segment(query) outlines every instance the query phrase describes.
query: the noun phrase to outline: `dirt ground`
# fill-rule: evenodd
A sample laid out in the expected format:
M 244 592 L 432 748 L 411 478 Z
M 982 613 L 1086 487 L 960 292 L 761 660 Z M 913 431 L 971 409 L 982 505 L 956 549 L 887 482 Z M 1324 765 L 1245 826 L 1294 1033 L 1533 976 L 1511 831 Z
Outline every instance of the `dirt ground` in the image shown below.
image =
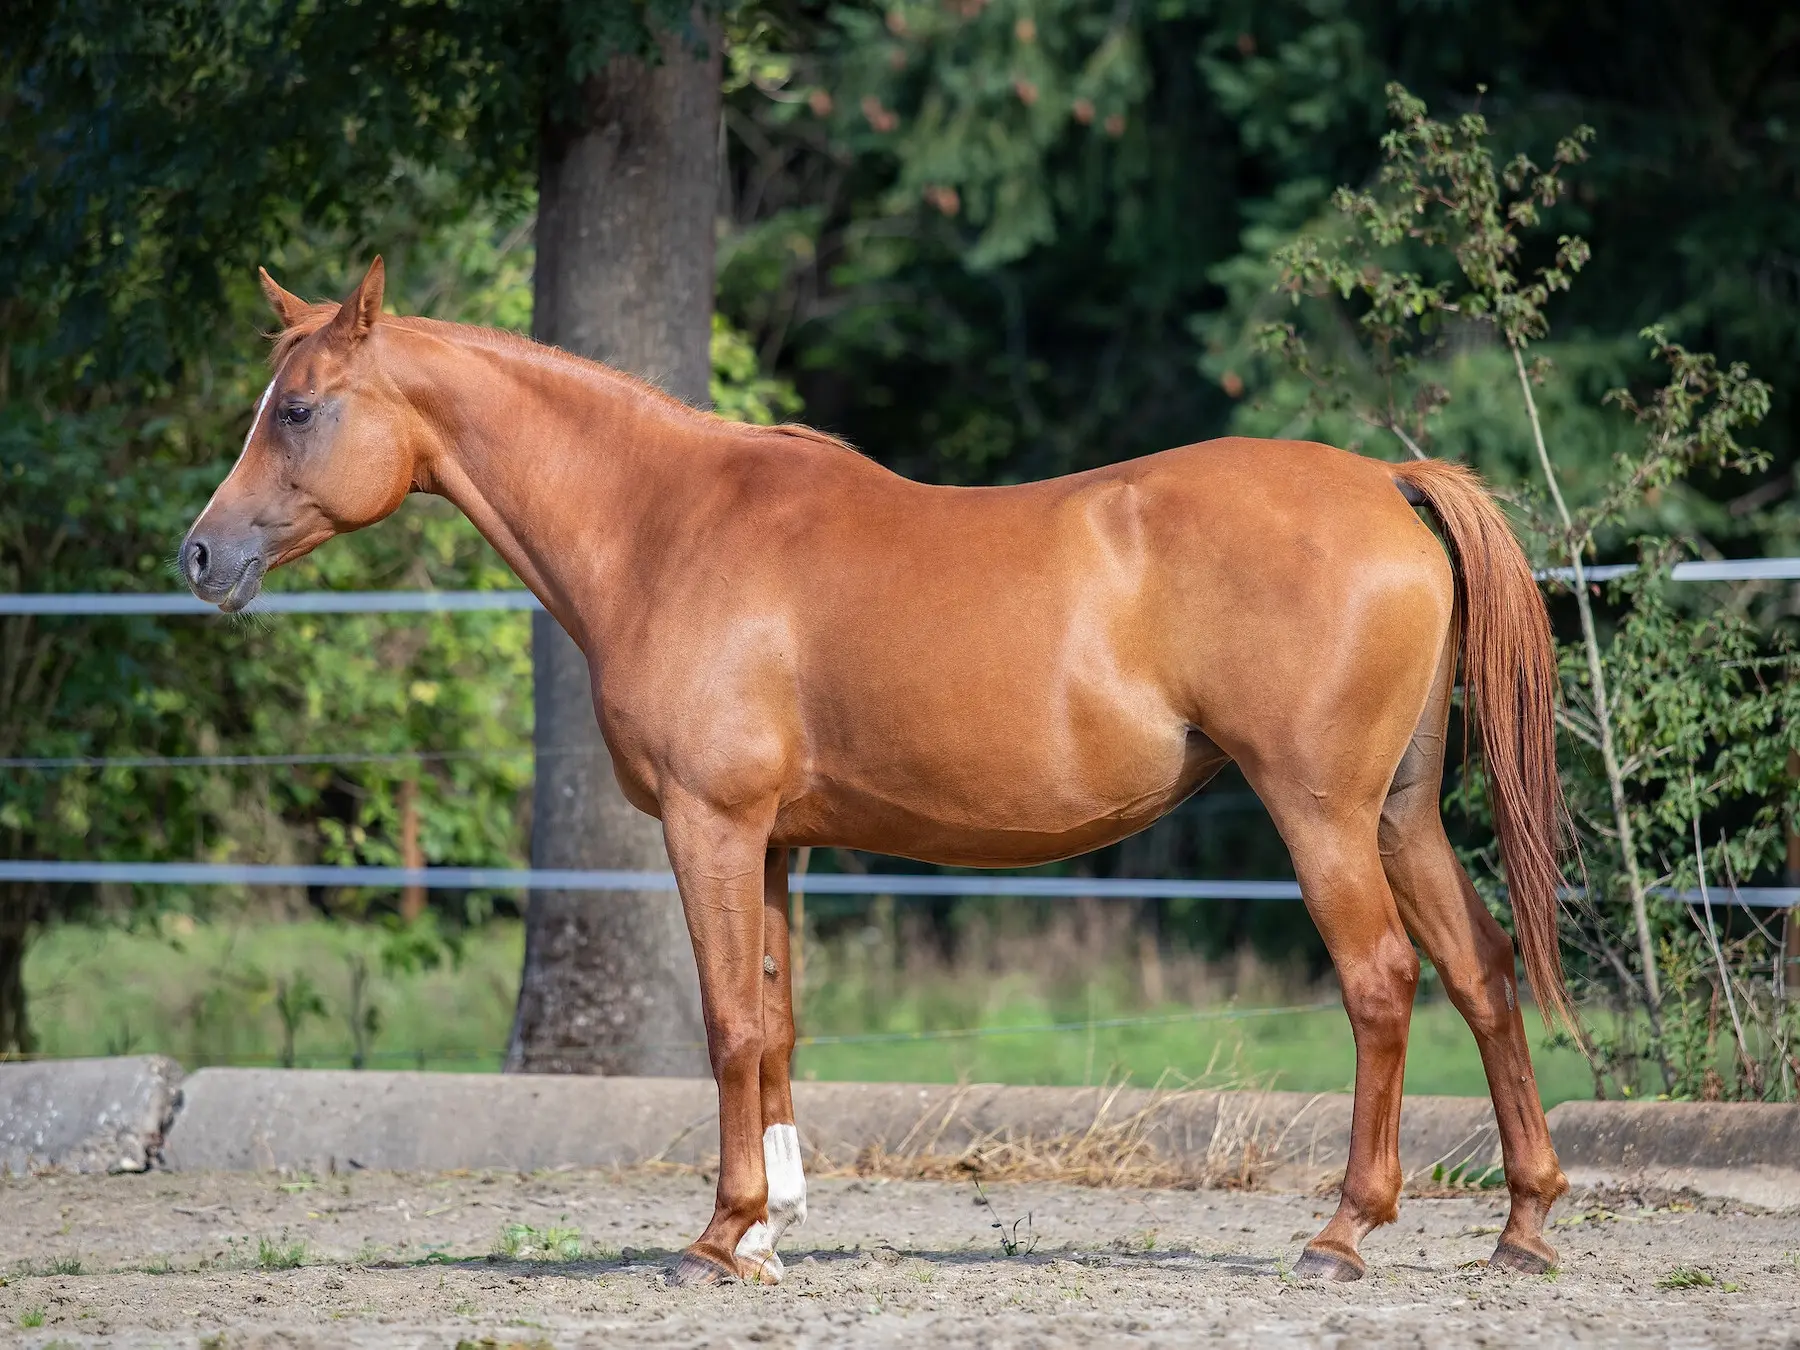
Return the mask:
M 1626 1345 L 1800 1348 L 1800 1213 L 1627 1193 L 1588 1193 L 1559 1205 L 1555 1238 L 1565 1263 L 1556 1275 L 1524 1279 L 1483 1268 L 1504 1210 L 1494 1195 L 1406 1201 L 1399 1221 L 1364 1244 L 1371 1274 L 1358 1285 L 1298 1284 L 1287 1271 L 1331 1201 L 1307 1196 L 1201 1191 L 1098 1190 L 1059 1185 L 998 1185 L 984 1208 L 970 1184 L 828 1179 L 812 1183 L 810 1223 L 784 1243 L 790 1273 L 782 1288 L 667 1289 L 662 1278 L 675 1250 L 705 1223 L 711 1186 L 699 1175 L 594 1172 L 430 1176 L 363 1173 L 315 1180 L 262 1175 L 49 1176 L 0 1182 L 0 1344 L 240 1347 L 386 1347 L 864 1345 L 1102 1346 L 1202 1342 L 1218 1346 Z M 574 1261 L 498 1255 L 509 1224 L 555 1234 Z M 1030 1250 L 1007 1256 L 994 1225 L 996 1213 Z

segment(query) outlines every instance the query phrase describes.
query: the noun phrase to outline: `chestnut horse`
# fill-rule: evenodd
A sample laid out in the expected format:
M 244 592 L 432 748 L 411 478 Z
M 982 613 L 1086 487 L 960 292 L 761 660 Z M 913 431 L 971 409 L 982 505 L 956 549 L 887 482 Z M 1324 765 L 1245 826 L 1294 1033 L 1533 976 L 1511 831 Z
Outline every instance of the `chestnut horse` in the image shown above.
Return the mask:
M 184 539 L 179 564 L 194 593 L 233 612 L 253 598 L 266 571 L 391 514 L 411 491 L 440 494 L 462 509 L 587 654 L 598 720 L 626 798 L 662 821 L 696 957 L 719 1108 L 720 1164 L 713 1218 L 670 1275 L 677 1283 L 780 1279 L 776 1241 L 806 1210 L 792 1100 L 787 857 L 792 846 L 842 846 L 961 866 L 1020 866 L 1067 858 L 1142 830 L 1235 761 L 1275 819 L 1338 974 L 1356 1045 L 1353 1135 L 1339 1209 L 1301 1255 L 1297 1273 L 1344 1280 L 1362 1275 L 1359 1240 L 1397 1215 L 1402 1076 L 1422 945 L 1477 1039 L 1497 1114 L 1512 1211 L 1491 1264 L 1535 1273 L 1556 1261 L 1542 1227 L 1565 1184 L 1547 1130 L 1522 1025 L 1512 944 L 1475 895 L 1439 821 L 1440 775 L 1459 647 L 1473 694 L 1522 952 L 1541 1007 L 1566 1009 L 1555 926 L 1560 811 L 1552 735 L 1555 674 L 1543 599 L 1505 519 L 1472 473 L 1442 461 L 1390 465 L 1314 443 L 1222 439 L 1032 485 L 937 487 L 901 479 L 832 437 L 800 426 L 743 426 L 688 407 L 633 377 L 505 333 L 383 313 L 380 259 L 342 305 L 308 304 L 261 276 L 284 329 L 240 459 Z M 1413 508 L 1434 513 L 1451 555 Z

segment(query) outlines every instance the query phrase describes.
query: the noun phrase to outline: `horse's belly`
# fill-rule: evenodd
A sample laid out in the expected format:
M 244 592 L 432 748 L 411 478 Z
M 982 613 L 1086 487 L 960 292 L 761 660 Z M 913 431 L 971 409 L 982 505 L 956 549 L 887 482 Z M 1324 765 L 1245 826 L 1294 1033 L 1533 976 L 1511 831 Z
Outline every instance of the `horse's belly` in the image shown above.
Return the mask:
M 889 743 L 844 754 L 840 763 L 816 762 L 808 790 L 779 813 L 775 843 L 831 845 L 963 866 L 1024 866 L 1072 856 L 1121 839 L 1147 826 L 1195 791 L 1227 757 L 1205 736 L 1171 719 L 1157 728 L 1113 726 L 1109 735 L 1072 739 L 1053 735 L 995 745 L 980 735 L 936 737 L 926 744 Z

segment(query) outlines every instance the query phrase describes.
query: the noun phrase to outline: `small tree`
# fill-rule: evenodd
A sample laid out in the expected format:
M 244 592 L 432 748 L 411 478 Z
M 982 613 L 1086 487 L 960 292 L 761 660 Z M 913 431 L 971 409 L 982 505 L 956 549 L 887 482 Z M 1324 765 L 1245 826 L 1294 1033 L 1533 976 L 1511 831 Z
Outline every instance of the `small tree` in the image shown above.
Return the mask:
M 1585 503 L 1571 507 L 1564 490 L 1566 460 L 1552 454 L 1538 397 L 1554 368 L 1532 348 L 1550 335 L 1546 308 L 1589 261 L 1587 243 L 1564 233 L 1535 268 L 1526 264 L 1528 236 L 1567 195 L 1566 171 L 1584 161 L 1592 130 L 1582 126 L 1557 143 L 1547 168 L 1520 154 L 1498 164 L 1486 119 L 1477 111 L 1440 123 L 1400 85 L 1388 87 L 1395 128 L 1382 138 L 1383 164 L 1370 190 L 1338 189 L 1332 218 L 1276 251 L 1277 288 L 1297 304 L 1312 299 L 1311 322 L 1264 322 L 1252 334 L 1255 349 L 1305 384 L 1310 418 L 1361 424 L 1411 456 L 1426 457 L 1450 401 L 1459 351 L 1484 344 L 1503 352 L 1526 423 L 1540 486 L 1512 494 L 1531 540 L 1560 573 L 1575 607 L 1580 638 L 1562 650 L 1564 771 L 1587 884 L 1566 925 L 1592 983 L 1643 1018 L 1623 1017 L 1612 1032 L 1589 1042 L 1598 1082 L 1633 1091 L 1639 1057 L 1649 1055 L 1670 1093 L 1792 1094 L 1794 1073 L 1779 940 L 1765 931 L 1722 945 L 1708 904 L 1698 925 L 1669 894 L 1776 866 L 1791 784 L 1786 767 L 1800 731 L 1790 712 L 1792 654 L 1728 615 L 1683 616 L 1663 592 L 1668 562 L 1681 551 L 1672 538 L 1652 532 L 1638 542 L 1645 569 L 1604 596 L 1587 570 L 1601 542 L 1653 522 L 1658 497 L 1700 468 L 1748 473 L 1764 461 L 1735 437 L 1767 413 L 1770 390 L 1743 367 L 1684 349 L 1657 326 L 1640 333 L 1667 374 L 1665 385 L 1642 401 L 1620 388 L 1603 399 L 1632 416 L 1638 430 Z M 1738 1074 L 1730 1086 L 1713 1069 L 1721 1002 L 1731 1016 Z
M 277 978 L 273 1002 L 282 1026 L 280 1061 L 282 1068 L 295 1067 L 297 1034 L 307 1020 L 324 1018 L 328 1011 L 320 992 L 306 973 L 296 971 L 292 976 Z

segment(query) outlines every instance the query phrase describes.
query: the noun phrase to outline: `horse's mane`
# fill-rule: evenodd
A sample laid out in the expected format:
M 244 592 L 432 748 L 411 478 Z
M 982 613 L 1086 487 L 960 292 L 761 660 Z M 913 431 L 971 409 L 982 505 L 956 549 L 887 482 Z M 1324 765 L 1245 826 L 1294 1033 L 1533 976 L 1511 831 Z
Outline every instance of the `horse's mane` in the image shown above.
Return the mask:
M 561 364 L 573 364 L 600 372 L 629 386 L 640 395 L 686 415 L 720 422 L 751 435 L 781 435 L 859 454 L 846 440 L 797 422 L 766 425 L 734 422 L 694 407 L 664 391 L 651 381 L 536 341 L 511 330 L 456 323 L 416 316 L 382 315 L 379 323 L 485 346 L 514 350 L 531 358 Z M 318 332 L 337 315 L 340 305 L 329 302 L 311 303 L 305 312 L 285 329 L 268 335 L 271 340 L 270 364 L 277 370 L 300 342 Z

